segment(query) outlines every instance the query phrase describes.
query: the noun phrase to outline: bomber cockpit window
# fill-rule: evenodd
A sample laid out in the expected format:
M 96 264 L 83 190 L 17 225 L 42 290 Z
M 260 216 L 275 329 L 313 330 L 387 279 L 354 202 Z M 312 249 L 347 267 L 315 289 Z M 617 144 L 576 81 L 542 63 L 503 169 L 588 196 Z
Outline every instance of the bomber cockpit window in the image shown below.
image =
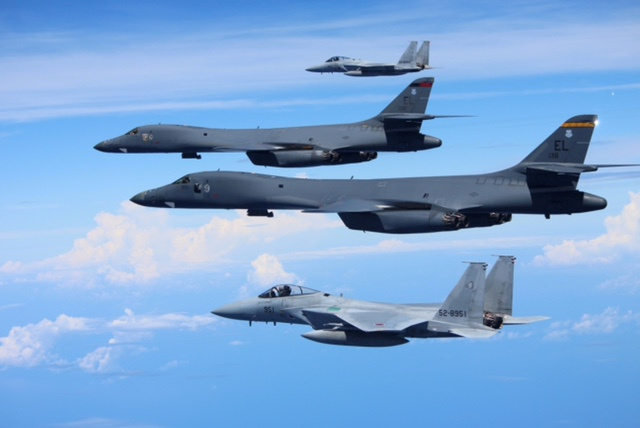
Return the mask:
M 171 184 L 189 184 L 191 181 L 189 176 L 188 175 L 179 179 L 173 183 Z
M 293 296 L 306 295 L 308 294 L 319 293 L 319 291 L 309 288 L 296 285 L 288 284 L 281 284 L 272 287 L 262 293 L 257 297 L 262 298 L 271 298 Z
M 139 131 L 138 128 L 136 128 L 132 130 L 127 133 L 126 135 L 137 135 Z

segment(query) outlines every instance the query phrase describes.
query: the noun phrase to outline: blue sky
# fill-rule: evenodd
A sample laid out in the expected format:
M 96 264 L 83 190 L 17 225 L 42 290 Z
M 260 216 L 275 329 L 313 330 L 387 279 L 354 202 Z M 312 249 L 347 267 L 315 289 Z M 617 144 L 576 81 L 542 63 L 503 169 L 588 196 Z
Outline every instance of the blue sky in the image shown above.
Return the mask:
M 582 176 L 579 189 L 608 198 L 608 208 L 593 213 L 545 218 L 520 215 L 504 226 L 448 233 L 396 236 L 349 231 L 336 216 L 278 211 L 273 219 L 248 218 L 238 211 L 153 210 L 135 206 L 127 200 L 139 191 L 168 183 L 189 172 L 222 169 L 316 178 L 364 178 L 460 174 L 492 171 L 516 164 L 565 120 L 577 114 L 599 114 L 587 163 L 640 163 L 640 7 L 634 2 L 404 2 L 402 9 L 388 2 L 133 2 L 4 2 L 0 12 L 0 209 L 0 398 L 6 427 L 148 427 L 304 424 L 309 427 L 508 423 L 520 426 L 637 426 L 640 415 L 636 401 L 640 372 L 640 175 L 637 169 L 600 171 Z M 467 114 L 475 117 L 430 121 L 422 131 L 444 140 L 440 149 L 410 154 L 382 154 L 372 163 L 296 170 L 266 169 L 252 165 L 243 154 L 209 154 L 199 161 L 182 160 L 176 155 L 109 155 L 92 150 L 96 143 L 144 124 L 163 122 L 230 128 L 346 123 L 374 116 L 417 75 L 361 79 L 304 72 L 304 68 L 338 54 L 376 61 L 396 61 L 410 40 L 431 40 L 431 74 L 436 78 L 428 111 L 433 114 Z M 470 260 L 493 263 L 495 253 L 516 255 L 515 315 L 550 315 L 548 322 L 509 328 L 492 340 L 421 340 L 389 350 L 323 346 L 300 338 L 306 327 L 254 325 L 215 318 L 209 311 L 231 301 L 256 294 L 274 283 L 288 281 L 357 299 L 398 302 L 442 302 Z

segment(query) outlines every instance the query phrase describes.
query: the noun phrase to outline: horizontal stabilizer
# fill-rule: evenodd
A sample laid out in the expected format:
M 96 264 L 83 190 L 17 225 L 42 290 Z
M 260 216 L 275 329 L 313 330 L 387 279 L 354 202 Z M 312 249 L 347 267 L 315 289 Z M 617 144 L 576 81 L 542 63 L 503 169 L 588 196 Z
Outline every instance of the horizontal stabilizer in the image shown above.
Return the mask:
M 536 322 L 544 321 L 550 319 L 550 317 L 543 316 L 521 317 L 514 317 L 506 315 L 503 319 L 503 325 L 515 325 L 528 324 Z
M 578 174 L 586 172 L 591 172 L 595 171 L 599 168 L 594 165 L 576 164 L 554 163 L 535 163 L 537 164 L 527 165 L 527 171 L 532 171 L 552 173 L 559 174 Z
M 586 172 L 592 172 L 596 171 L 600 168 L 636 167 L 640 166 L 640 164 L 583 164 L 561 163 L 536 163 L 527 165 L 526 166 L 527 171 L 535 171 L 562 174 L 578 174 Z
M 497 330 L 489 329 L 465 328 L 455 328 L 448 331 L 452 334 L 462 337 L 468 338 L 472 338 L 480 339 L 489 338 L 497 334 Z

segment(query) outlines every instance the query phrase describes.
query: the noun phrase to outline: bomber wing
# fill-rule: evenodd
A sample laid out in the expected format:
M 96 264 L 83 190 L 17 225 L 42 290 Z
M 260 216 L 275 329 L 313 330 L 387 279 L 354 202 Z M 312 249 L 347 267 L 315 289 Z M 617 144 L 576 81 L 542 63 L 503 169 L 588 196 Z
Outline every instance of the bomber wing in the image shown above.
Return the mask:
M 400 332 L 407 328 L 427 321 L 426 319 L 414 317 L 408 315 L 379 310 L 347 310 L 332 307 L 325 310 L 313 310 L 311 309 L 302 311 L 312 327 L 317 330 L 347 330 L 354 329 L 366 332 Z

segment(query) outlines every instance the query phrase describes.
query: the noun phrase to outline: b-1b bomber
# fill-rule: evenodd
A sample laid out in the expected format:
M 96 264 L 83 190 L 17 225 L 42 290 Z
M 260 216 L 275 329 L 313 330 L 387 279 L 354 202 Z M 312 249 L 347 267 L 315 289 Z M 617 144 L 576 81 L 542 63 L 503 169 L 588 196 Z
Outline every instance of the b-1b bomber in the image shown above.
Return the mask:
M 141 192 L 131 198 L 132 202 L 148 207 L 173 208 L 246 209 L 249 216 L 273 216 L 272 210 L 300 210 L 307 213 L 337 213 L 347 227 L 356 230 L 398 234 L 449 231 L 498 225 L 511 221 L 513 214 L 539 214 L 548 218 L 553 215 L 580 213 L 604 209 L 608 203 L 604 198 L 577 190 L 577 184 L 581 173 L 595 171 L 599 168 L 624 165 L 583 164 L 597 120 L 597 115 L 579 115 L 567 120 L 524 159 L 513 167 L 500 171 L 475 175 L 357 180 L 353 179 L 302 179 L 250 173 L 216 171 L 189 174 L 168 185 Z
M 230 152 L 245 152 L 251 162 L 256 165 L 276 167 L 306 167 L 367 162 L 377 158 L 379 152 L 404 152 L 426 150 L 440 147 L 442 142 L 439 138 L 420 133 L 422 122 L 436 118 L 457 116 L 437 116 L 425 114 L 434 80 L 433 76 L 414 80 L 381 112 L 373 118 L 353 123 L 279 128 L 227 129 L 165 124 L 139 126 L 121 136 L 99 142 L 94 148 L 99 151 L 111 153 L 181 153 L 182 158 L 201 159 L 201 153 Z

